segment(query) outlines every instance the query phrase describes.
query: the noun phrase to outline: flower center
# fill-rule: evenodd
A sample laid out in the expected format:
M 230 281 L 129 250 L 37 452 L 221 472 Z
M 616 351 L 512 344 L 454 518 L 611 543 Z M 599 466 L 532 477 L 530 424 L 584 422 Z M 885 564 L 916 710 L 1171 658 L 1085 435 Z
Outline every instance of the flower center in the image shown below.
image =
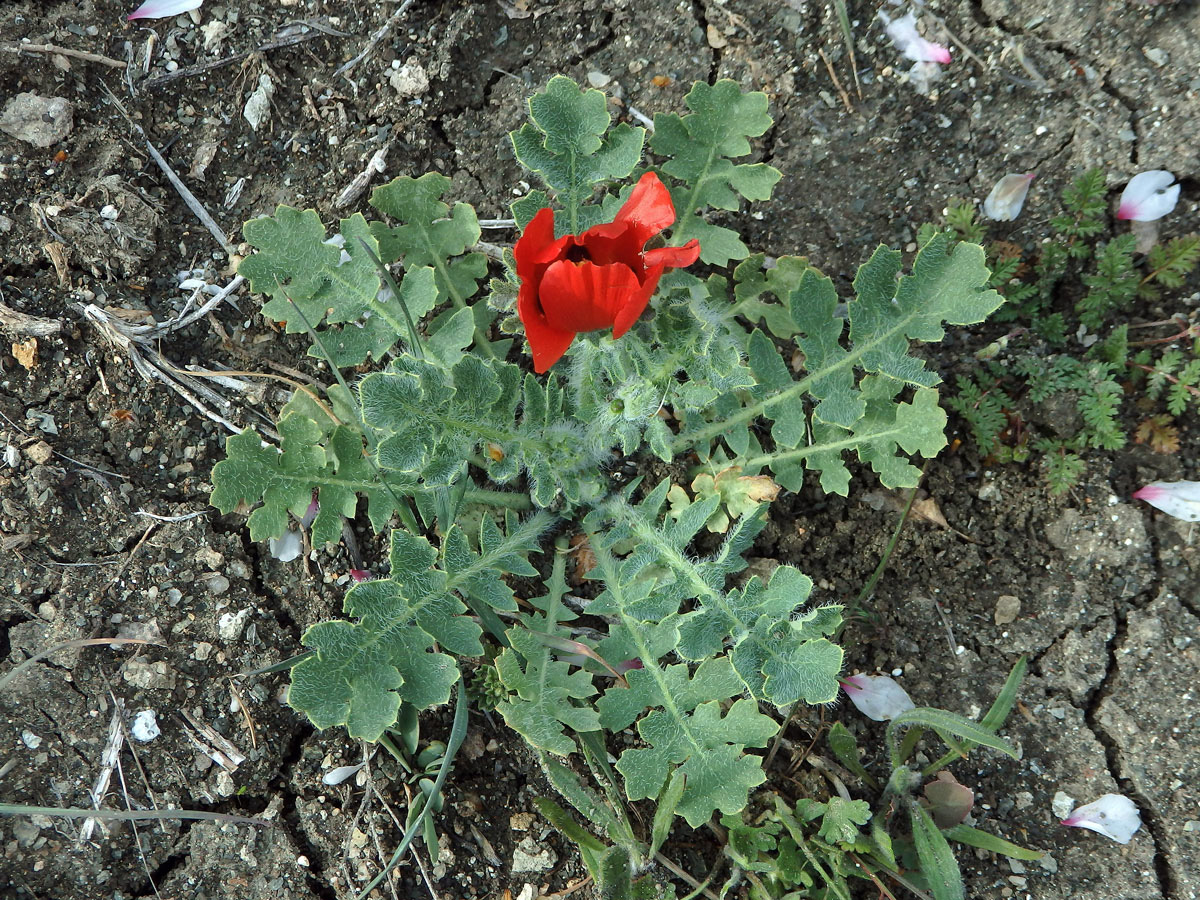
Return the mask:
M 590 261 L 591 257 L 586 247 L 582 245 L 573 245 L 566 250 L 565 259 L 576 264 L 583 261 Z

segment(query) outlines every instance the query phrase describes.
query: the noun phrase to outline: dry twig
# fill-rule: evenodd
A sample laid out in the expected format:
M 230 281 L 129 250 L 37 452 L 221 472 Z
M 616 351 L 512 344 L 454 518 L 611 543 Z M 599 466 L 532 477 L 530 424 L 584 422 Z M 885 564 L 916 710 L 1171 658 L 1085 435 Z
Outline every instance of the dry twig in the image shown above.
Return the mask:
M 334 77 L 344 75 L 356 66 L 372 52 L 400 19 L 412 4 L 414 0 L 405 0 L 402 4 L 398 7 L 384 24 L 372 35 L 364 49 L 355 57 L 338 68 L 334 73 Z
M 15 336 L 23 336 L 46 337 L 59 333 L 62 329 L 62 321 L 35 316 L 20 312 L 0 303 L 0 328 Z
M 20 54 L 25 52 L 58 55 L 101 64 L 111 67 L 123 69 L 127 67 L 127 63 L 98 54 L 61 47 L 53 44 L 37 44 L 5 43 L 0 49 Z
M 296 45 L 317 38 L 322 34 L 345 37 L 350 35 L 315 21 L 305 21 L 289 24 L 277 31 L 273 39 L 252 49 L 234 54 L 230 56 L 182 68 L 142 81 L 141 86 L 148 90 L 157 88 L 176 79 L 197 75 L 218 68 L 239 62 L 254 54 L 263 53 Z M 302 32 L 293 30 L 304 26 L 311 27 L 314 31 Z

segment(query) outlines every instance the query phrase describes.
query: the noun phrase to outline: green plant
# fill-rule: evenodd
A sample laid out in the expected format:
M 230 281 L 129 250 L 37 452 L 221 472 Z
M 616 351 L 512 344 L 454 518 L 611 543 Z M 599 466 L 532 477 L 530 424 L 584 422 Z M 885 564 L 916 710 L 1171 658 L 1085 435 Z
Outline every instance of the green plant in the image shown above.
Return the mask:
M 479 300 L 487 263 L 472 248 L 480 233 L 473 209 L 442 200 L 450 181 L 439 174 L 397 179 L 372 193 L 371 205 L 387 219 L 344 218 L 331 239 L 315 213 L 284 208 L 243 228 L 255 251 L 239 269 L 267 299 L 263 312 L 312 337 L 311 351 L 338 369 L 374 360 L 379 369 L 322 397 L 299 392 L 280 414 L 278 447 L 250 431 L 231 438 L 214 474 L 213 504 L 225 512 L 253 507 L 248 524 L 255 541 L 276 537 L 318 497 L 312 544 L 333 542 L 362 499 L 373 528 L 391 528 L 388 575 L 350 588 L 343 619 L 316 623 L 302 637 L 310 652 L 293 667 L 289 702 L 320 728 L 344 726 L 353 737 L 384 741 L 402 717 L 447 702 L 463 661 L 494 652 L 500 715 L 540 754 L 557 790 L 606 835 L 611 851 L 580 840 L 593 875 L 621 897 L 679 817 L 696 828 L 716 814 L 738 814 L 765 776 L 758 754 L 780 728 L 775 710 L 834 699 L 843 651 L 829 639 L 842 622 L 839 604 L 808 605 L 812 581 L 791 565 L 731 586 L 767 516 L 762 494 L 715 483 L 668 508 L 671 480 L 627 479 L 624 462 L 682 461 L 797 491 L 811 473 L 826 492 L 848 493 L 851 452 L 890 488 L 912 487 L 921 475 L 909 456 L 934 457 L 946 443 L 936 376 L 909 347 L 942 339 L 946 325 L 977 324 L 999 306 L 980 247 L 933 233 L 904 274 L 900 253 L 880 247 L 860 269 L 842 313 L 834 283 L 801 258 L 783 256 L 771 270 L 709 212 L 768 198 L 781 173 L 762 163 L 737 162 L 771 123 L 765 97 L 725 80 L 692 88 L 686 115 L 656 115 L 650 170 L 667 186 L 678 217 L 667 246 L 697 246 L 701 262 L 736 267 L 703 276 L 678 268 L 661 274 L 652 317 L 639 317 L 619 340 L 571 325 L 566 356 L 542 379 L 512 361 L 512 337 L 540 303 L 517 278 L 521 247 Z M 512 204 L 518 222 L 544 229 L 553 202 L 562 240 L 607 222 L 633 201 L 609 188 L 639 175 L 645 131 L 610 123 L 604 96 L 558 76 L 530 100 L 531 122 L 511 134 L 516 156 L 546 185 Z M 563 531 L 583 533 L 597 586 L 583 629 L 566 600 Z M 556 265 L 586 265 L 615 225 L 554 249 Z M 658 808 L 650 839 L 637 835 L 624 807 L 646 798 Z M 640 738 L 609 766 L 603 736 L 632 727 Z M 581 760 L 604 793 L 603 803 L 561 759 Z M 725 538 L 701 551 L 696 538 L 717 524 Z M 544 585 L 518 597 L 512 580 Z
M 1196 326 L 1173 319 L 1152 325 L 1172 328 L 1168 336 L 1131 343 L 1128 323 L 1119 321 L 1137 299 L 1155 299 L 1161 289 L 1179 289 L 1200 260 L 1200 235 L 1177 236 L 1140 255 L 1133 233 L 1099 241 L 1106 228 L 1105 174 L 1099 169 L 1086 172 L 1063 193 L 1064 212 L 1051 220 L 1051 233 L 1030 260 L 1011 242 L 991 242 L 987 256 L 993 270 L 990 284 L 1007 299 L 995 317 L 1020 326 L 978 354 L 980 362 L 972 372 L 956 377 L 956 392 L 945 403 L 963 418 L 980 453 L 1001 462 L 1038 459 L 1052 493 L 1061 493 L 1076 485 L 1086 469 L 1085 456 L 1091 450 L 1120 448 L 1132 436 L 1168 453 L 1178 446 L 1175 419 L 1200 396 L 1200 357 L 1196 357 Z M 951 204 L 946 213 L 946 227 L 960 239 L 983 240 L 986 230 L 970 204 Z M 1151 413 L 1131 436 L 1120 420 L 1130 392 L 1163 403 L 1167 418 Z M 1085 338 L 1091 348 L 1075 353 L 1066 349 L 1070 335 Z M 921 235 L 929 236 L 937 229 L 926 227 Z M 1187 350 L 1172 345 L 1186 340 Z M 1097 342 L 1095 332 L 1108 333 Z
M 748 822 L 745 816 L 724 816 L 721 823 L 729 829 L 726 852 L 737 868 L 726 889 L 742 876 L 750 883 L 752 900 L 811 897 L 851 899 L 853 880 L 870 881 L 886 895 L 885 880 L 897 883 L 924 897 L 926 891 L 936 900 L 961 900 L 965 895 L 961 874 L 948 842 L 953 841 L 1026 861 L 1043 856 L 964 823 L 973 805 L 973 792 L 959 783 L 943 768 L 982 745 L 1015 758 L 1014 749 L 996 736 L 1013 705 L 1027 664 L 1023 656 L 1015 665 L 993 705 L 978 723 L 937 708 L 913 708 L 896 716 L 886 728 L 887 777 L 876 781 L 862 764 L 855 740 L 844 726 L 836 722 L 826 739 L 835 759 L 875 795 L 875 813 L 866 800 L 852 798 L 839 777 L 828 775 L 837 793 L 824 802 L 802 797 L 791 803 L 776 793 L 765 809 Z M 946 754 L 922 768 L 910 762 L 925 730 L 933 731 L 949 749 Z M 924 781 L 936 773 L 936 781 Z

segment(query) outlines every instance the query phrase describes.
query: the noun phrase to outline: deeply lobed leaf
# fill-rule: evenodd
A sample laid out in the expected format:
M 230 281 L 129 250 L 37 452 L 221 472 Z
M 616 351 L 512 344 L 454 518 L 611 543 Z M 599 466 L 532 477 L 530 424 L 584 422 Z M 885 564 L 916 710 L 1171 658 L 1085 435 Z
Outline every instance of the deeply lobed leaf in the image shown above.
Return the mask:
M 539 538 L 554 520 L 540 512 L 523 523 L 509 520 L 506 534 L 484 525 L 479 537 L 480 551 L 472 551 L 458 527 L 453 525 L 445 538 L 439 567 L 439 552 L 426 540 L 397 528 L 392 532 L 389 556 L 390 576 L 358 584 L 347 593 L 344 610 L 358 622 L 321 622 L 307 630 L 302 641 L 317 652 L 294 666 L 288 703 L 309 717 L 317 728 L 345 725 L 352 737 L 373 741 L 395 722 L 402 701 L 421 709 L 447 702 L 459 674 L 454 656 L 481 655 L 480 627 L 467 615 L 463 597 L 480 600 L 496 608 L 514 608 L 511 592 L 492 590 L 505 573 L 529 574 L 526 556 L 536 548 Z
M 655 153 L 670 158 L 661 166 L 663 172 L 682 183 L 672 193 L 679 219 L 671 241 L 678 245 L 697 237 L 701 244 L 701 261 L 715 265 L 724 265 L 732 259 L 743 259 L 750 253 L 735 231 L 707 222 L 700 214 L 704 207 L 736 211 L 740 199 L 767 200 L 782 173 L 767 164 L 734 164 L 731 160 L 748 155 L 752 150 L 747 138 L 762 136 L 773 123 L 767 112 L 767 96 L 760 92 L 743 93 L 735 81 L 723 78 L 713 85 L 697 82 L 684 100 L 691 112 L 683 117 L 673 114 L 656 114 L 654 133 L 649 144 Z

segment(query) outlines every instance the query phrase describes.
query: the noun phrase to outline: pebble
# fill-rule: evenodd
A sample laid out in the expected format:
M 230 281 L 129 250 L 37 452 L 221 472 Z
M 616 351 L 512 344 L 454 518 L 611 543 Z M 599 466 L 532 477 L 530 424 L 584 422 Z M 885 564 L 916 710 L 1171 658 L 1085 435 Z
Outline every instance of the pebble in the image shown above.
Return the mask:
M 1002 494 L 998 485 L 993 481 L 990 480 L 983 483 L 979 489 L 977 495 L 978 499 L 985 502 L 999 502 L 1002 498 Z
M 237 788 L 235 783 L 231 776 L 227 771 L 222 770 L 218 772 L 216 779 L 216 790 L 219 795 L 223 797 L 230 797 L 236 792 Z
M 536 820 L 535 814 L 527 811 L 524 811 L 515 813 L 510 816 L 510 828 L 515 831 L 528 831 Z
M 414 97 L 422 95 L 428 90 L 430 82 L 427 74 L 423 67 L 413 61 L 389 73 L 389 81 L 392 87 L 400 97 Z
M 176 672 L 166 663 L 161 661 L 152 663 L 136 659 L 128 662 L 122 672 L 123 679 L 130 684 L 143 689 L 154 689 L 173 690 L 176 685 Z
M 546 846 L 539 846 L 532 836 L 526 836 L 517 846 L 514 850 L 511 868 L 513 874 L 529 872 L 540 872 L 547 871 L 553 868 L 557 862 L 557 856 L 551 848 Z
M 248 618 L 252 611 L 249 606 L 235 614 L 223 613 L 218 621 L 218 630 L 220 638 L 227 642 L 237 641 L 242 635 Z
M 587 80 L 591 86 L 598 89 L 607 86 L 612 80 L 610 76 L 604 73 L 597 71 L 589 71 L 587 74 Z
M 37 750 L 43 742 L 43 738 L 28 730 L 24 730 L 21 735 L 21 740 L 28 749 L 33 750 Z
M 997 600 L 994 612 L 994 621 L 997 626 L 1002 626 L 1015 621 L 1021 611 L 1021 602 L 1019 598 L 1013 595 L 1001 595 Z
M 161 730 L 157 722 L 155 712 L 149 708 L 139 712 L 133 717 L 130 728 L 130 735 L 136 740 L 142 743 L 150 742 L 161 735 Z
M 31 821 L 23 817 L 17 817 L 12 824 L 12 832 L 20 847 L 30 847 L 39 836 L 40 832 L 39 827 Z
M 1057 874 L 1059 866 L 1057 862 L 1051 854 L 1047 853 L 1038 861 L 1041 868 L 1049 874 Z
M 1169 54 L 1160 48 L 1154 47 L 1152 48 L 1146 48 L 1142 51 L 1146 57 L 1151 63 L 1160 68 L 1166 66 L 1169 60 Z
M 63 98 L 41 96 L 33 93 L 23 92 L 9 100 L 0 116 L 0 130 L 17 139 L 41 148 L 46 148 L 64 139 L 73 129 L 73 105 Z
M 212 572 L 203 574 L 200 579 L 211 594 L 216 595 L 222 594 L 228 591 L 230 587 L 230 582 L 228 578 L 216 572 Z
M 52 458 L 53 452 L 48 443 L 44 441 L 39 441 L 26 448 L 25 452 L 28 458 L 36 465 L 44 465 Z
M 1052 810 L 1056 818 L 1061 819 L 1066 818 L 1075 807 L 1075 799 L 1061 790 L 1056 792 L 1052 800 Z

